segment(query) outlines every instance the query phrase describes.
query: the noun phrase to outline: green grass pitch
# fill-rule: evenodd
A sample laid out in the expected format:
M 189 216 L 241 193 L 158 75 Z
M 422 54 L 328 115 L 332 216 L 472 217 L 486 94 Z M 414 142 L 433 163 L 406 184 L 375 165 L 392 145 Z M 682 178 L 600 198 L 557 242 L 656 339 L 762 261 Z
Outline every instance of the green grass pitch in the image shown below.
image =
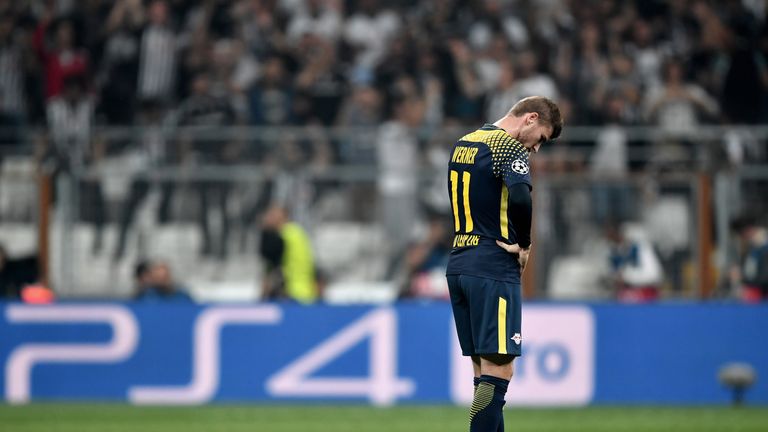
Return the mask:
M 0 432 L 195 432 L 238 431 L 280 432 L 467 432 L 467 412 L 465 408 L 449 406 L 400 406 L 389 408 L 376 408 L 364 406 L 306 405 L 220 405 L 197 407 L 137 407 L 113 404 L 35 404 L 24 406 L 0 405 Z M 673 431 L 677 432 L 768 431 L 768 407 L 753 407 L 733 408 L 719 406 L 713 407 L 604 407 L 547 409 L 511 408 L 505 410 L 506 430 L 510 432 L 543 431 L 563 432 L 572 431 Z

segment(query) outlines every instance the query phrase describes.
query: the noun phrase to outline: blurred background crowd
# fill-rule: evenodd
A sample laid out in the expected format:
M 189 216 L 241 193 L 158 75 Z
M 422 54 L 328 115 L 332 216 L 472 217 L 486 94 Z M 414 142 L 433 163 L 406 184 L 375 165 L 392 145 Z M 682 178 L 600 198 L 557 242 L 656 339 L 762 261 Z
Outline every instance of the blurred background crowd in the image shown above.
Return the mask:
M 290 297 L 300 301 L 378 301 L 404 297 L 445 298 L 443 270 L 452 237 L 444 169 L 451 144 L 464 133 L 501 117 L 521 97 L 540 94 L 558 102 L 567 123 L 562 139 L 544 146 L 534 163 L 536 264 L 528 296 L 543 298 L 617 298 L 635 302 L 661 298 L 729 296 L 759 300 L 768 293 L 768 252 L 764 251 L 768 176 L 768 5 L 763 0 L 559 0 L 393 1 L 371 0 L 30 0 L 0 1 L 0 219 L 0 238 L 9 250 L 40 254 L 47 284 L 63 296 L 125 297 L 133 294 L 137 263 L 158 256 L 179 272 L 197 299 L 249 299 Z
M 765 91 L 767 85 L 765 3 L 759 0 L 695 1 L 688 0 L 619 2 L 608 0 L 489 0 L 467 1 L 294 0 L 102 1 L 3 1 L 0 34 L 2 42 L 2 108 L 5 121 L 33 125 L 49 123 L 54 100 L 76 86 L 92 101 L 93 124 L 131 125 L 152 107 L 166 113 L 182 109 L 183 103 L 199 93 L 227 99 L 233 113 L 224 122 L 259 125 L 378 125 L 401 99 L 416 98 L 422 102 L 423 122 L 434 126 L 449 121 L 474 123 L 503 115 L 513 101 L 526 94 L 540 94 L 558 100 L 565 110 L 570 125 L 645 124 L 681 131 L 712 123 L 759 124 L 767 119 Z

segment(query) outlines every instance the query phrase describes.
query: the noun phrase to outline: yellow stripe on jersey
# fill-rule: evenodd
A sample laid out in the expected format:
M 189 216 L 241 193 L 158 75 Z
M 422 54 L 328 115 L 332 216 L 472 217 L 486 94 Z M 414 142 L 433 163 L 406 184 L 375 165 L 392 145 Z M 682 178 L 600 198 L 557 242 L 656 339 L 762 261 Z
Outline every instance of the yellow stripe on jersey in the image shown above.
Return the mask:
M 507 354 L 506 317 L 506 309 L 507 301 L 503 298 L 499 296 L 498 311 L 498 319 L 497 323 L 498 333 L 498 354 Z
M 457 194 L 458 186 L 458 172 L 454 170 L 451 170 L 450 173 L 451 193 L 452 197 L 451 202 L 453 206 L 453 210 L 455 226 L 455 232 L 459 232 L 460 228 L 460 224 L 458 206 L 458 192 Z
M 471 174 L 465 170 L 462 177 L 463 181 L 463 195 L 464 209 L 466 233 L 471 233 L 473 230 L 473 222 L 469 202 L 469 195 Z
M 506 239 L 509 239 L 508 226 L 508 217 L 507 213 L 508 205 L 508 190 L 506 185 L 502 185 L 501 190 L 500 213 L 500 224 L 501 236 Z

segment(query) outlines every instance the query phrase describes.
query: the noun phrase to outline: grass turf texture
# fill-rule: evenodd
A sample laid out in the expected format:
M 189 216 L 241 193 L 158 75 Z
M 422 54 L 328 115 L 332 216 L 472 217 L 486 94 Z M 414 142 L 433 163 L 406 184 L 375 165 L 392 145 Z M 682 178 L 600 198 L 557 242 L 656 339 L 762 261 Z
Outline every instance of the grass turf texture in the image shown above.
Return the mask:
M 467 430 L 467 408 L 448 406 L 404 406 L 380 409 L 364 406 L 287 405 L 274 406 L 268 405 L 238 406 L 228 405 L 193 407 L 134 407 L 126 405 L 98 404 L 35 404 L 26 406 L 0 405 L 0 432 L 121 432 L 125 431 L 160 432 L 237 432 L 241 431 L 278 432 L 401 432 L 463 432 Z M 673 431 L 677 432 L 734 431 L 768 431 L 768 407 L 731 408 L 730 407 L 598 407 L 567 409 L 524 409 L 515 407 L 505 410 L 506 429 L 511 432 L 534 431 Z

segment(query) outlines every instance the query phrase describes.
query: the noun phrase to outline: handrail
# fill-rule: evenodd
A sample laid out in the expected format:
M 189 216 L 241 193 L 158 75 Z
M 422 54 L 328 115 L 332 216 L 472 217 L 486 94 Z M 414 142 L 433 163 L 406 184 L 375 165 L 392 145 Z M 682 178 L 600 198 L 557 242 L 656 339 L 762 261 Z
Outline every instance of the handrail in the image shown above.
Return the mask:
M 369 127 L 343 126 L 320 127 L 316 126 L 227 126 L 221 127 L 160 125 L 158 130 L 170 135 L 188 133 L 194 135 L 196 139 L 208 137 L 212 139 L 252 137 L 271 139 L 285 135 L 294 136 L 306 136 L 322 134 L 332 138 L 341 137 L 350 134 L 357 136 L 361 133 L 376 132 Z M 564 127 L 561 139 L 576 140 L 589 140 L 608 127 L 618 127 L 625 131 L 630 139 L 652 139 L 665 136 L 671 136 L 691 138 L 709 138 L 727 133 L 747 133 L 754 139 L 768 139 L 768 124 L 756 125 L 734 124 L 730 125 L 701 125 L 688 131 L 672 133 L 653 125 L 632 126 L 618 125 L 586 126 L 568 125 Z M 147 126 L 139 125 L 129 126 L 93 126 L 92 135 L 107 138 L 129 137 L 147 130 Z M 478 126 L 478 123 L 465 126 L 418 127 L 418 133 L 422 136 L 442 135 L 456 137 Z M 49 135 L 48 127 L 34 127 L 16 128 L 0 127 L 0 134 L 7 132 L 16 132 L 25 137 Z

